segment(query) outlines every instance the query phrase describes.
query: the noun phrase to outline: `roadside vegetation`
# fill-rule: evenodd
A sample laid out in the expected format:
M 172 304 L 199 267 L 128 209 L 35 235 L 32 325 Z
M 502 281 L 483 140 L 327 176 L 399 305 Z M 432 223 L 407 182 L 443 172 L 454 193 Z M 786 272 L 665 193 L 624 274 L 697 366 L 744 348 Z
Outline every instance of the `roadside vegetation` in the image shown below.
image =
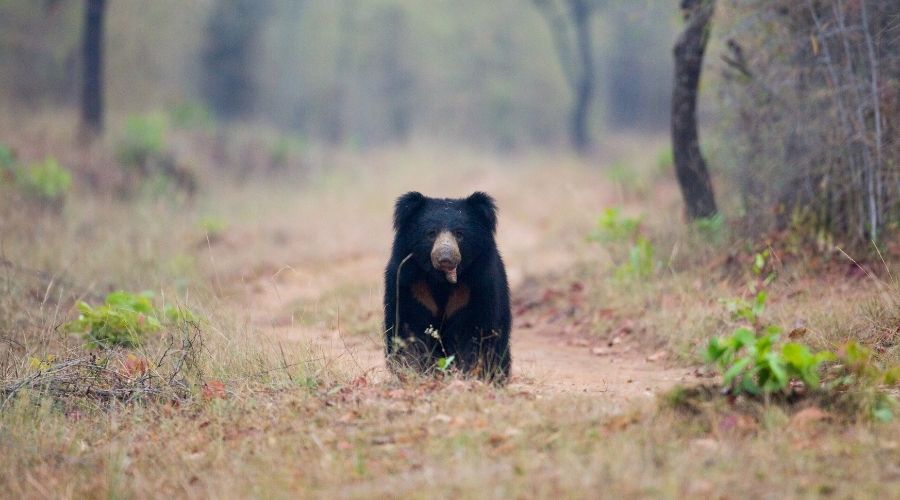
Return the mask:
M 740 496 L 766 491 L 786 495 L 876 495 L 895 490 L 900 480 L 897 393 L 900 324 L 895 245 L 849 258 L 838 250 L 818 251 L 784 233 L 753 241 L 736 237 L 725 220 L 680 226 L 673 182 L 660 174 L 639 189 L 610 183 L 607 170 L 587 168 L 580 161 L 523 156 L 513 170 L 502 160 L 470 153 L 434 153 L 429 149 L 334 157 L 332 168 L 286 176 L 276 187 L 269 181 L 204 181 L 205 189 L 190 197 L 136 190 L 106 199 L 85 195 L 78 182 L 68 188 L 65 203 L 38 216 L 18 210 L 15 200 L 32 192 L 13 177 L 4 177 L 0 224 L 2 239 L 0 325 L 2 329 L 0 439 L 6 452 L 0 480 L 14 496 L 165 496 L 189 494 L 216 496 L 406 496 L 448 497 L 577 495 L 598 491 L 627 496 L 706 495 L 725 490 Z M 356 360 L 353 345 L 379 342 L 381 270 L 389 243 L 390 195 L 414 185 L 437 194 L 453 194 L 483 185 L 498 197 L 501 208 L 500 243 L 510 267 L 520 329 L 544 323 L 543 334 L 572 338 L 606 363 L 606 350 L 624 347 L 656 366 L 686 366 L 693 375 L 652 397 L 562 392 L 542 386 L 538 367 L 520 367 L 508 388 L 496 388 L 456 377 L 451 366 L 438 378 L 398 382 Z M 438 157 L 473 166 L 438 180 L 418 180 L 415 172 Z M 338 332 L 347 348 L 338 356 L 316 344 L 304 332 Z M 660 153 L 623 159 L 640 171 L 657 172 Z M 254 297 L 271 288 L 280 300 L 267 306 Z M 535 195 L 559 208 L 551 213 L 534 206 Z

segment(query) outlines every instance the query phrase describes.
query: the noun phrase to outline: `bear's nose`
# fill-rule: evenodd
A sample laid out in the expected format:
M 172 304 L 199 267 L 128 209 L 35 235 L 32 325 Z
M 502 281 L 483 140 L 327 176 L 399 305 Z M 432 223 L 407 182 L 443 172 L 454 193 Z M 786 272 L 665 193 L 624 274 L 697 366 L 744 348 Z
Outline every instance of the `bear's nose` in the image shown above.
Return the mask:
M 458 250 L 451 246 L 447 245 L 445 246 L 441 246 L 435 249 L 433 256 L 433 263 L 435 267 L 444 270 L 449 270 L 454 268 L 459 264 L 460 258 Z
M 457 241 L 449 231 L 442 231 L 437 237 L 433 247 L 431 256 L 434 267 L 445 271 L 454 270 L 461 260 L 461 254 Z
M 461 260 L 461 255 L 458 242 L 451 232 L 447 231 L 442 231 L 437 237 L 433 246 L 431 256 L 432 264 L 436 269 L 445 273 L 447 281 L 453 284 L 457 284 L 457 267 Z

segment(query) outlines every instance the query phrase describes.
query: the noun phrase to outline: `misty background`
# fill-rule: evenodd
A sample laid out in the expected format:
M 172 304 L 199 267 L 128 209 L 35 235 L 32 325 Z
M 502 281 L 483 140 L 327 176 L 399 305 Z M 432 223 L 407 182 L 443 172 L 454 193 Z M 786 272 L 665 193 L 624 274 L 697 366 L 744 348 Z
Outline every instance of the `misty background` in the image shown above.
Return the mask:
M 362 147 L 386 145 L 424 138 L 502 150 L 565 146 L 574 91 L 566 76 L 575 63 L 562 57 L 560 36 L 572 45 L 575 35 L 565 4 L 551 6 L 528 0 L 456 1 L 376 0 L 191 0 L 116 0 L 109 2 L 106 24 L 106 102 L 112 116 L 187 105 L 205 107 L 220 121 L 260 123 L 275 126 L 307 141 Z M 591 3 L 594 10 L 589 20 L 595 83 L 587 121 L 594 135 L 613 130 L 667 130 L 672 68 L 671 47 L 679 26 L 677 6 L 673 2 L 611 0 Z M 80 81 L 80 37 L 83 14 L 82 1 L 3 0 L 0 4 L 0 96 L 6 109 L 35 111 L 77 106 Z

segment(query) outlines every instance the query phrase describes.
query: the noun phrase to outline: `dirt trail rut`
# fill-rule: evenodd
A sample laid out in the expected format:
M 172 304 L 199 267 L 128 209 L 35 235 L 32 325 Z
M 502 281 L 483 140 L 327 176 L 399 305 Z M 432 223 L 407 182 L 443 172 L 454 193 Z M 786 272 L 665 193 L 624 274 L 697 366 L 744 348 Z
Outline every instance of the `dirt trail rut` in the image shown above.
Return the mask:
M 653 356 L 639 345 L 637 339 L 630 339 L 613 347 L 596 347 L 583 339 L 575 339 L 562 333 L 560 328 L 542 324 L 534 319 L 535 312 L 516 312 L 512 337 L 513 359 L 513 377 L 510 385 L 539 393 L 575 393 L 596 395 L 618 402 L 647 398 L 691 376 L 691 369 L 668 366 L 664 359 L 652 360 Z M 350 335 L 337 328 L 304 325 L 292 318 L 292 306 L 299 297 L 309 297 L 316 287 L 309 275 L 296 268 L 275 277 L 265 278 L 252 286 L 253 292 L 245 305 L 252 311 L 252 320 L 271 335 L 274 342 L 304 342 L 311 346 L 314 352 L 354 376 L 365 375 L 376 381 L 385 380 L 390 376 L 384 366 L 382 340 L 375 335 Z M 365 258 L 346 268 L 332 271 L 373 276 L 381 273 L 375 258 Z

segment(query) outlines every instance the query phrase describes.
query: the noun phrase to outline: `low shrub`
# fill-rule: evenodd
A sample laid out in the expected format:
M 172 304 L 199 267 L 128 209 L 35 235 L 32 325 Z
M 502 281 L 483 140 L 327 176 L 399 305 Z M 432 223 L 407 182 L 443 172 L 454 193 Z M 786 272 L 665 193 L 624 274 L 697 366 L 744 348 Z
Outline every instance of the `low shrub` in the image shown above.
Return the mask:
M 628 260 L 621 264 L 616 270 L 616 277 L 620 279 L 640 279 L 652 276 L 657 267 L 657 262 L 654 258 L 654 245 L 648 240 L 640 235 L 628 252 Z
M 220 239 L 227 230 L 229 226 L 228 222 L 225 220 L 217 217 L 209 216 L 203 216 L 198 222 L 199 229 L 208 237 L 210 241 L 215 241 Z
M 756 280 L 750 284 L 750 292 L 756 291 L 753 302 L 740 298 L 724 300 L 725 308 L 737 326 L 730 335 L 712 338 L 707 344 L 703 359 L 708 363 L 714 364 L 722 374 L 722 385 L 731 396 L 747 395 L 767 398 L 778 395 L 794 398 L 816 393 L 822 404 L 843 408 L 851 412 L 861 412 L 868 417 L 882 421 L 891 420 L 900 405 L 891 389 L 900 386 L 900 365 L 886 367 L 877 361 L 870 350 L 853 340 L 847 342 L 836 352 L 829 350 L 813 352 L 806 346 L 794 341 L 779 343 L 783 330 L 778 326 L 765 324 L 762 318 L 768 296 L 765 289 L 775 278 L 774 272 L 768 272 L 770 252 L 757 253 L 750 269 Z M 802 338 L 807 331 L 801 328 L 789 332 L 790 340 Z
M 72 181 L 71 173 L 57 162 L 56 158 L 48 157 L 44 161 L 33 163 L 25 167 L 15 169 L 15 182 L 19 189 L 27 195 L 49 204 L 57 206 L 62 204 L 71 187 Z
M 760 331 L 747 327 L 738 327 L 730 336 L 714 338 L 707 344 L 706 361 L 717 365 L 723 372 L 723 383 L 733 394 L 748 393 L 755 396 L 789 391 L 791 381 L 802 381 L 807 388 L 815 389 L 819 388 L 819 369 L 824 362 L 836 359 L 835 354 L 828 351 L 813 353 L 805 346 L 794 342 L 777 345 L 781 331 L 780 327 L 770 326 Z
M 14 171 L 16 164 L 16 160 L 14 152 L 9 148 L 1 144 L 0 145 L 0 180 L 1 182 L 6 175 L 11 175 Z
M 166 115 L 159 113 L 152 113 L 148 114 L 132 116 L 128 118 L 121 137 L 117 146 L 117 155 L 119 160 L 123 165 L 140 169 L 146 168 L 147 163 L 158 159 L 166 154 L 166 146 L 165 141 L 168 125 Z
M 168 111 L 169 119 L 173 127 L 185 130 L 202 130 L 207 131 L 215 128 L 215 121 L 212 112 L 205 106 L 201 103 L 194 101 L 187 101 L 175 105 Z
M 66 329 L 75 332 L 81 332 L 91 347 L 111 347 L 116 346 L 133 347 L 141 344 L 147 335 L 162 329 L 162 324 L 152 303 L 152 294 L 147 292 L 140 294 L 133 294 L 118 290 L 108 295 L 102 305 L 92 306 L 83 301 L 78 303 L 79 316 L 76 320 L 66 324 Z
M 165 114 L 157 112 L 129 117 L 116 148 L 118 159 L 122 166 L 128 170 L 135 188 L 154 195 L 169 194 L 174 187 L 192 196 L 197 188 L 197 180 L 192 170 L 179 163 L 167 144 L 167 135 L 169 120 Z
M 81 333 L 91 348 L 134 347 L 141 345 L 150 334 L 160 331 L 168 323 L 172 324 L 188 322 L 196 323 L 200 320 L 192 311 L 183 308 L 170 306 L 159 310 L 154 305 L 152 291 L 135 294 L 122 291 L 117 291 L 107 295 L 103 304 L 94 306 L 82 301 L 77 304 L 79 315 L 77 319 L 66 324 L 65 329 L 72 332 Z
M 607 242 L 623 241 L 633 239 L 636 235 L 640 227 L 641 219 L 623 216 L 618 208 L 607 208 L 601 214 L 597 220 L 596 229 L 592 231 L 588 237 L 590 241 Z

